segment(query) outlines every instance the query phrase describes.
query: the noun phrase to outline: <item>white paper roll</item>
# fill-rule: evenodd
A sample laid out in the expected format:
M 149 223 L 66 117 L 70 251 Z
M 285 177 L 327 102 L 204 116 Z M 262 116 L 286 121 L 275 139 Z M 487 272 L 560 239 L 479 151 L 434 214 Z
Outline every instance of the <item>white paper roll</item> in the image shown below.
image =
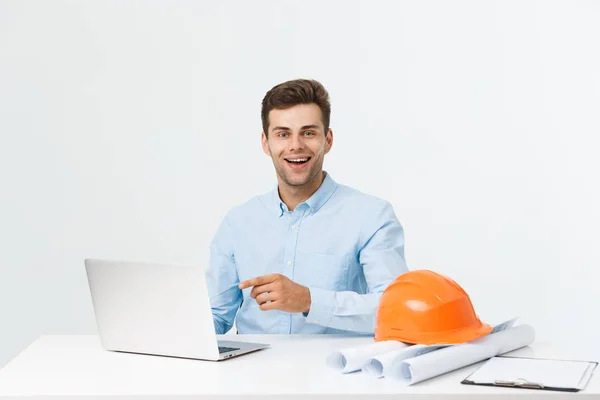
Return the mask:
M 409 345 L 399 341 L 380 341 L 357 347 L 341 349 L 330 354 L 327 359 L 327 364 L 331 367 L 343 373 L 353 372 L 361 369 L 369 360 L 378 355 L 408 347 Z
M 384 377 L 390 374 L 390 368 L 392 368 L 394 364 L 400 361 L 421 355 L 446 347 L 447 345 L 428 346 L 426 345 L 414 345 L 401 349 L 385 353 L 374 357 L 369 360 L 363 368 L 363 371 L 368 374 L 377 378 Z
M 521 325 L 488 335 L 467 343 L 451 346 L 426 354 L 394 362 L 390 369 L 390 373 L 386 375 L 406 385 L 410 385 L 490 358 L 528 345 L 534 342 L 535 334 L 533 328 L 529 325 Z

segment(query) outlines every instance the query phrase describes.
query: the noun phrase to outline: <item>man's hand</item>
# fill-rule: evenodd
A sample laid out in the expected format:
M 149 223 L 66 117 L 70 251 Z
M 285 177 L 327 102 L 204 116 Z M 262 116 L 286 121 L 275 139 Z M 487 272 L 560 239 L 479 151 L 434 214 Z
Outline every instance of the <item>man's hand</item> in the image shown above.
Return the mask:
M 288 312 L 309 312 L 311 304 L 311 298 L 309 289 L 292 281 L 286 277 L 280 274 L 269 274 L 244 281 L 239 284 L 240 289 L 253 287 L 250 296 L 255 299 L 261 310 L 280 310 Z

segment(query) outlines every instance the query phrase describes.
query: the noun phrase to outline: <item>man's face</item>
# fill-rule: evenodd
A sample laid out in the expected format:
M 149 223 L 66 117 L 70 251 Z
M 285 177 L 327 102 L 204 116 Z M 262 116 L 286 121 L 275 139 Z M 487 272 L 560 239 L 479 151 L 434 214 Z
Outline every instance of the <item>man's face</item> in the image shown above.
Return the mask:
M 262 139 L 263 151 L 272 158 L 277 174 L 287 185 L 298 187 L 305 185 L 314 179 L 318 179 L 322 171 L 324 157 L 331 149 L 333 138 L 332 130 L 325 133 L 320 108 L 315 104 L 302 104 L 285 109 L 272 109 L 269 114 L 268 139 L 263 132 Z

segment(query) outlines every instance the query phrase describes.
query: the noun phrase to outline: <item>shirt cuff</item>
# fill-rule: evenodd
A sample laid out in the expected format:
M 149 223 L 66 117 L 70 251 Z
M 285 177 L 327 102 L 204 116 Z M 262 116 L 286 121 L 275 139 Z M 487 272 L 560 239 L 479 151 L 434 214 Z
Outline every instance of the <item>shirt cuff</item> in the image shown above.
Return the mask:
M 309 287 L 311 298 L 311 306 L 308 314 L 303 313 L 306 318 L 306 322 L 326 326 L 330 321 L 335 302 L 335 292 L 319 288 Z

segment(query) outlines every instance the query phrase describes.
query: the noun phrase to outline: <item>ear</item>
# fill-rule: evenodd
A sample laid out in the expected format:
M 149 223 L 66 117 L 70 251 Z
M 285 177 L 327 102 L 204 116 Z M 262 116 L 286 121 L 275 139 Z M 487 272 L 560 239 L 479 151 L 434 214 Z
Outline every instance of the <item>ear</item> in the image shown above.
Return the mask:
M 333 131 L 330 129 L 329 129 L 326 135 L 326 141 L 325 154 L 329 153 L 333 143 Z
M 261 140 L 263 151 L 266 155 L 271 156 L 271 153 L 268 144 L 268 140 L 264 132 L 262 132 L 261 139 Z

